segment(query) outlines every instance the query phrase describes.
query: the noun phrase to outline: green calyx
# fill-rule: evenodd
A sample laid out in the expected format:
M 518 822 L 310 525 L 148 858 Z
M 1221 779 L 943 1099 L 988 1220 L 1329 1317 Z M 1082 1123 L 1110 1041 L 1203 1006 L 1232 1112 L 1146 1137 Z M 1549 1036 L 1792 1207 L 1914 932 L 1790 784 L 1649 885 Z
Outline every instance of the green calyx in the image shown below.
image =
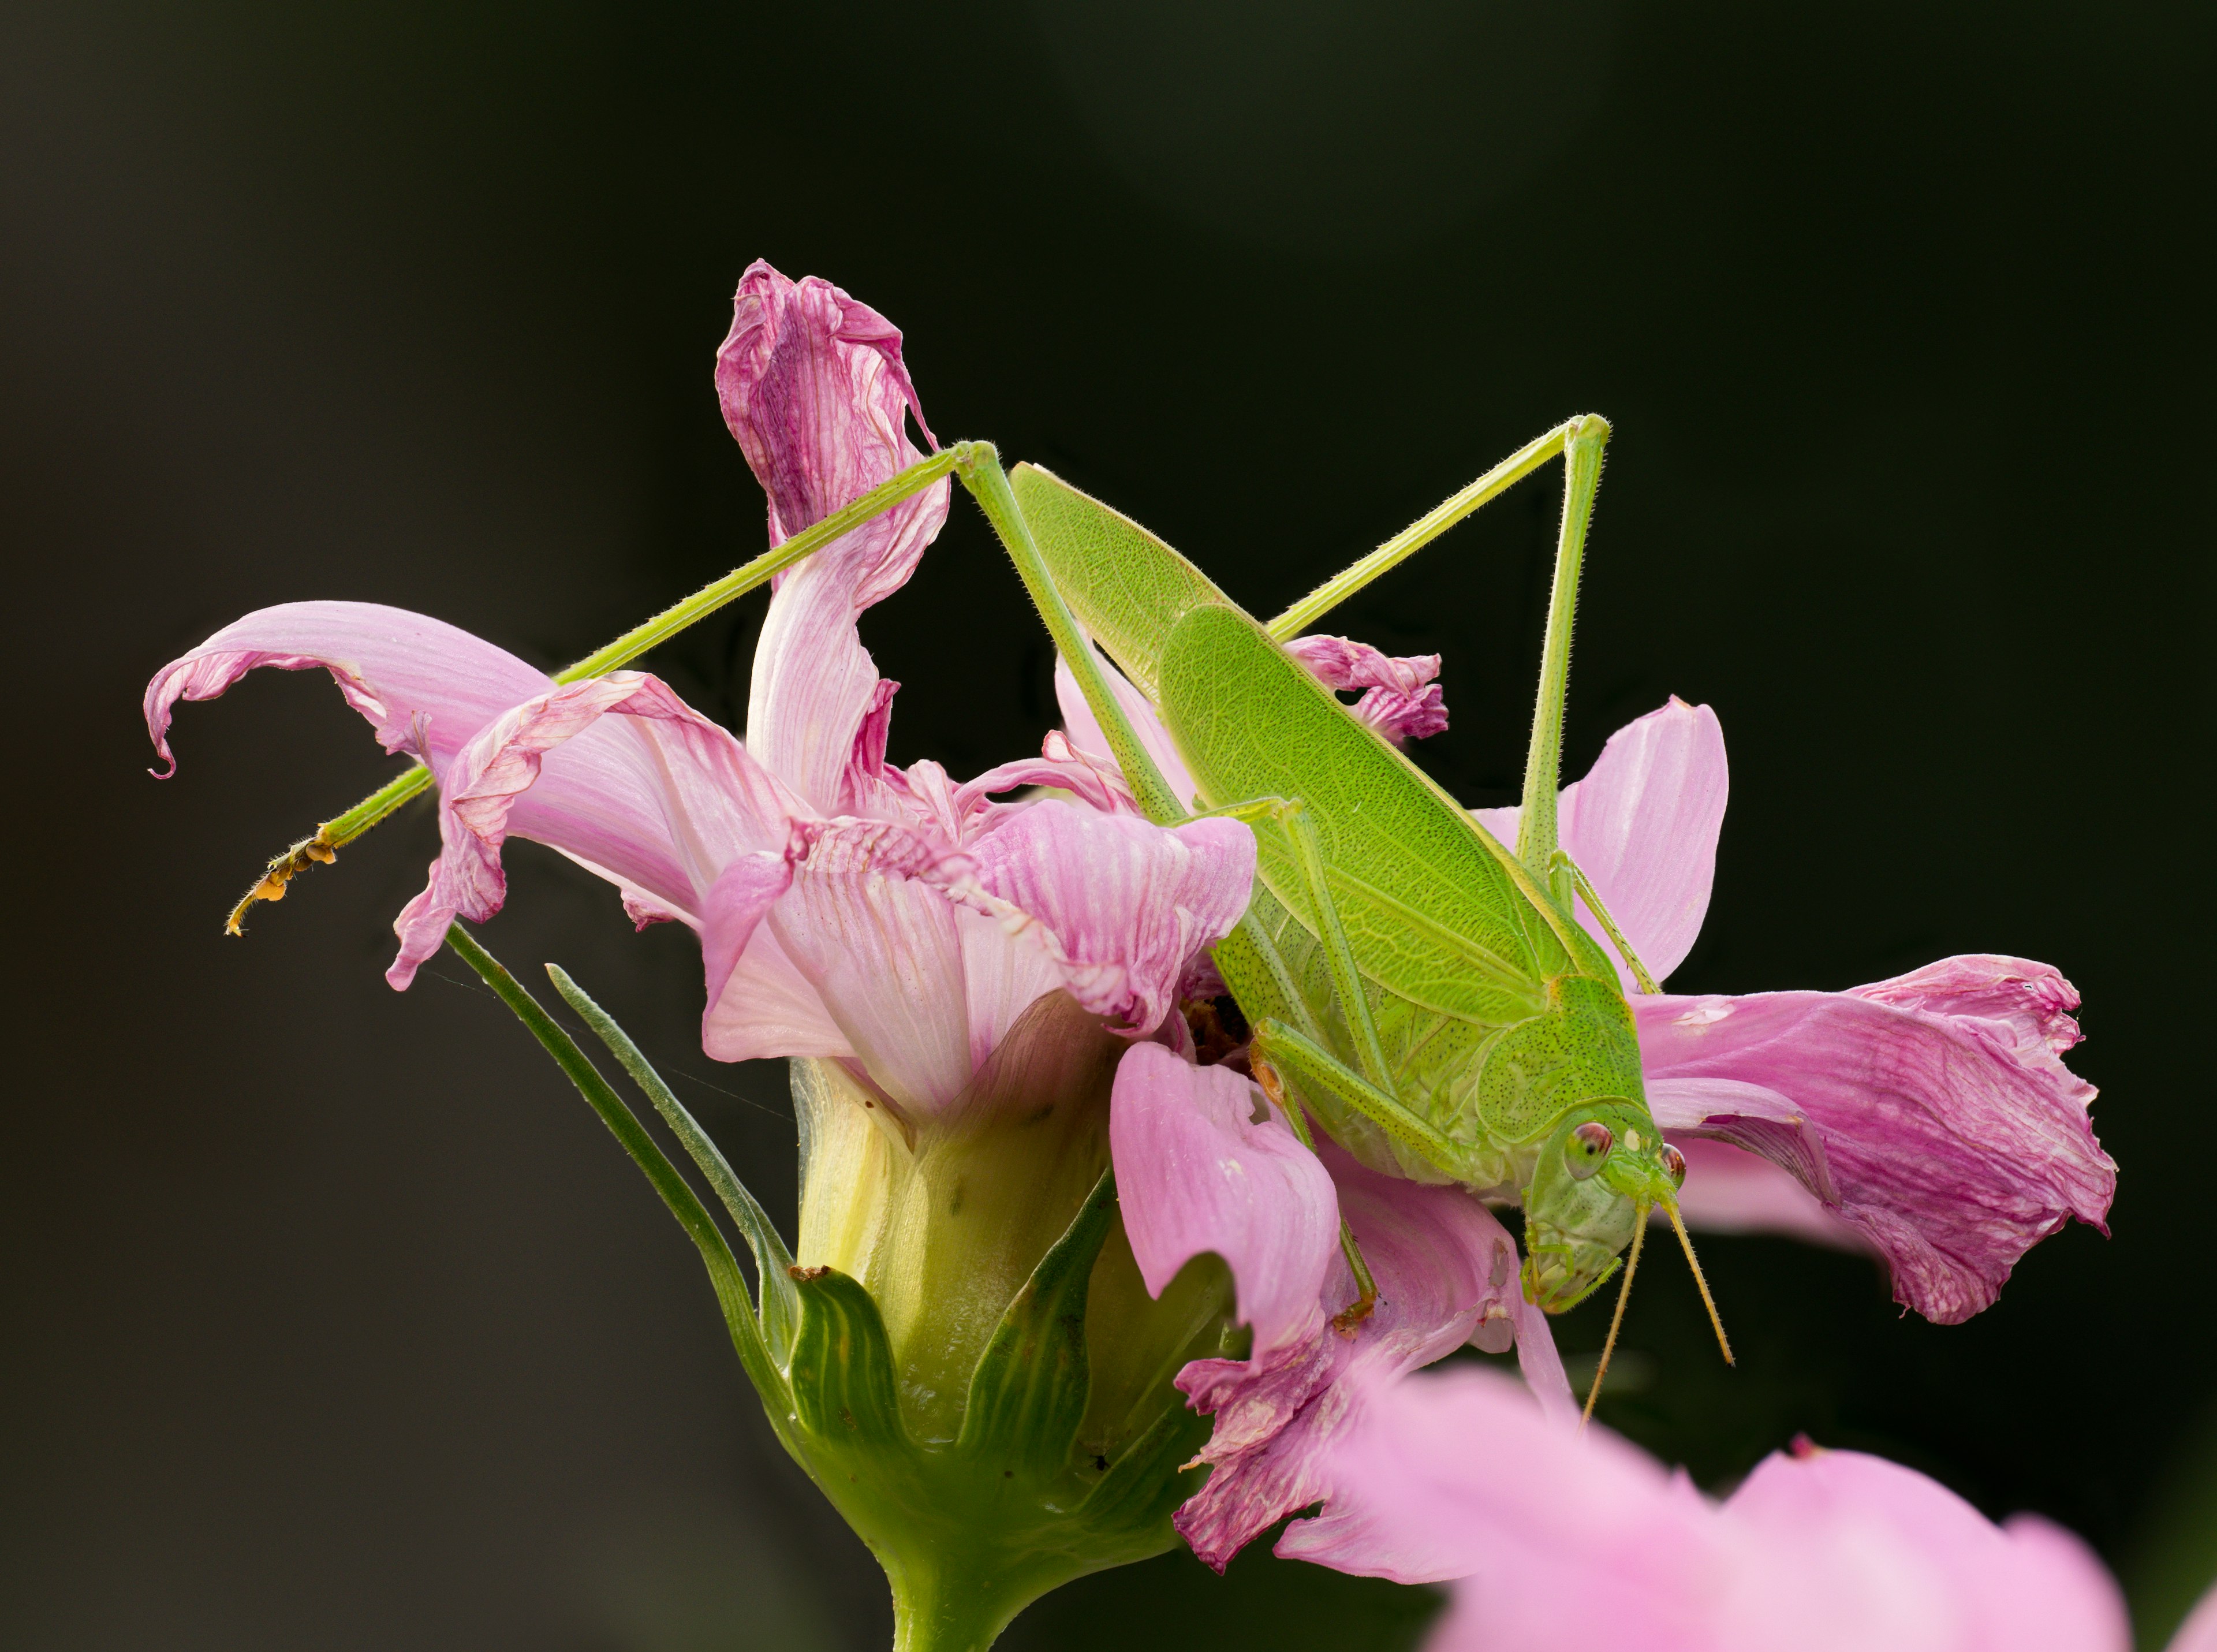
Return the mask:
M 987 1647 L 1029 1601 L 1077 1576 L 1146 1558 L 1172 1546 L 1171 1514 L 1206 1472 L 1187 1466 L 1209 1431 L 1170 1384 L 1184 1362 L 1222 1349 L 1230 1294 L 1221 1265 L 1196 1263 L 1155 1300 L 1147 1296 L 1123 1233 L 1106 1150 L 1107 1094 L 1116 1044 L 1059 994 L 1027 1011 L 961 1098 L 934 1122 L 905 1120 L 831 1062 L 794 1063 L 805 1163 L 800 1262 L 719 1152 L 623 1031 L 559 968 L 547 970 L 557 989 L 648 1096 L 750 1248 L 760 1288 L 750 1291 L 719 1226 L 590 1060 L 517 981 L 457 925 L 448 942 L 525 1023 L 616 1135 L 701 1250 L 736 1348 L 780 1439 L 881 1561 L 894 1593 L 897 1652 L 966 1652 Z

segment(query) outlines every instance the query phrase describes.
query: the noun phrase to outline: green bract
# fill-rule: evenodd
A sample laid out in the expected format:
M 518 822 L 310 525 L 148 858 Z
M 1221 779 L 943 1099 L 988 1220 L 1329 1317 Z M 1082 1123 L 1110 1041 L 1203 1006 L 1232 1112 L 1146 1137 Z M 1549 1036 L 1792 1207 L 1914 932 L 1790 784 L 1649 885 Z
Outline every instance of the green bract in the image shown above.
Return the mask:
M 1208 1433 L 1170 1382 L 1187 1360 L 1225 1351 L 1229 1290 L 1220 1264 L 1189 1266 L 1157 1302 L 1148 1298 L 1121 1231 L 1105 1135 L 1115 1043 L 1065 994 L 1041 998 L 1009 1033 L 947 1125 L 906 1136 L 831 1061 L 794 1061 L 794 1095 L 804 1140 L 800 1261 L 723 1157 L 624 1032 L 558 967 L 547 968 L 556 987 L 645 1092 L 738 1227 L 757 1265 L 758 1302 L 709 1211 L 577 1043 L 497 962 L 457 925 L 448 941 L 533 1031 L 629 1152 L 702 1252 L 732 1340 L 780 1439 L 881 1561 L 893 1590 L 899 1652 L 967 1652 L 987 1646 L 1026 1604 L 1075 1577 L 1159 1554 L 1175 1543 L 1170 1516 L 1206 1473 L 1185 1467 Z

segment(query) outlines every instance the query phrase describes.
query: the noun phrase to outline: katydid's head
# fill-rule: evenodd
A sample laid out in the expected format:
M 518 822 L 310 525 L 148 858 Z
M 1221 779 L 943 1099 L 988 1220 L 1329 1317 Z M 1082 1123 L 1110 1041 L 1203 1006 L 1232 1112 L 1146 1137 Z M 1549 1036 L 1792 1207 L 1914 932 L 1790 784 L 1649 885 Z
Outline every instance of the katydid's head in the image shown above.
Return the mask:
M 1549 1313 L 1561 1313 L 1583 1300 L 1617 1271 L 1620 1258 L 1650 1208 L 1673 1204 L 1684 1173 L 1684 1158 L 1661 1139 L 1646 1110 L 1629 1101 L 1604 1098 L 1569 1111 L 1543 1146 L 1525 1196 L 1527 1251 L 1525 1285 L 1527 1297 Z
M 1727 1364 L 1734 1358 L 1677 1205 L 1687 1168 L 1683 1153 L 1662 1139 L 1645 1110 L 1621 1099 L 1604 1098 L 1571 1111 L 1547 1141 L 1525 1197 L 1527 1256 L 1523 1275 L 1526 1297 L 1549 1313 L 1560 1313 L 1581 1301 L 1618 1270 L 1618 1253 L 1630 1245 L 1624 1280 L 1584 1410 L 1590 1416 L 1622 1321 L 1650 1210 L 1664 1210 L 1683 1248 Z

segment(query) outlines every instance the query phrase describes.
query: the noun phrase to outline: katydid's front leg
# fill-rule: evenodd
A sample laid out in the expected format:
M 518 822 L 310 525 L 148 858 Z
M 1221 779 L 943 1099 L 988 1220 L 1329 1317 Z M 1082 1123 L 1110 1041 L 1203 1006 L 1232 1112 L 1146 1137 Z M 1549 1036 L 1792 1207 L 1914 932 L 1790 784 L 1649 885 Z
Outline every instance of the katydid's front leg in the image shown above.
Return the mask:
M 1158 825 L 1172 826 L 1195 818 L 1185 800 L 1178 798 L 1149 755 L 1110 686 L 1101 659 L 1054 584 L 990 443 L 966 444 L 955 471 L 995 528 L 1101 727 L 1143 812 Z M 1325 916 L 1336 995 L 1375 1071 L 1385 1079 L 1386 1066 L 1324 875 L 1314 830 L 1298 801 L 1262 797 L 1207 812 L 1254 821 L 1275 816 L 1289 825 L 1317 911 Z M 1334 1320 L 1344 1335 L 1371 1312 L 1378 1296 L 1375 1284 L 1349 1226 L 1342 1219 L 1341 1242 L 1358 1287 L 1357 1302 Z M 1299 1003 L 1289 973 L 1251 916 L 1242 919 L 1241 934 L 1269 962 L 1272 974 L 1284 984 L 1288 1003 Z M 1264 1084 L 1297 1135 L 1313 1152 L 1316 1148 L 1297 1101 L 1275 1091 L 1274 1081 Z
M 1551 865 L 1553 870 L 1566 869 L 1575 891 L 1603 930 L 1634 978 L 1642 994 L 1659 993 L 1661 989 L 1604 905 L 1599 894 L 1585 874 L 1567 854 L 1558 848 Z

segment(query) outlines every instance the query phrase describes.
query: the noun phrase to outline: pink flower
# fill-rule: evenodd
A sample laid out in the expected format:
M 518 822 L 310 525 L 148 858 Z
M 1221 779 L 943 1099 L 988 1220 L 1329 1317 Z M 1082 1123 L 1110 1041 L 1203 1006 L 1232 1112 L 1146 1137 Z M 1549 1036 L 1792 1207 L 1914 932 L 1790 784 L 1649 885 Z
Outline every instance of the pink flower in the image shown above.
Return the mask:
M 2125 1652 L 2131 1643 L 2121 1595 L 2098 1560 L 2072 1534 L 2030 1514 L 1996 1525 L 1934 1481 L 1879 1457 L 1806 1445 L 1767 1458 L 1729 1499 L 1715 1502 L 1603 1427 L 1581 1432 L 1549 1417 L 1512 1382 L 1489 1371 L 1462 1369 L 1367 1392 L 1361 1422 L 1333 1445 L 1325 1466 L 1335 1492 L 1320 1517 L 1289 1528 L 1278 1552 L 1406 1582 L 1456 1581 L 1453 1605 L 1427 1651 L 1570 1652 L 1603 1643 L 1626 1652 Z M 2186 1652 L 2196 1628 L 2173 1643 Z
M 1681 1208 L 1689 1223 L 1738 1231 L 1763 1228 L 1872 1248 L 1891 1265 L 1897 1299 L 1938 1323 L 1955 1323 L 1990 1305 L 2022 1253 L 2073 1217 L 2100 1228 L 2114 1192 L 2115 1167 L 2094 1139 L 2088 1112 L 2095 1092 L 2060 1059 L 2078 1039 L 2076 991 L 2053 967 L 2005 956 L 1973 954 L 1845 993 L 1788 992 L 1734 997 L 1633 994 L 1650 1106 L 1673 1139 L 1708 1137 L 1721 1146 L 1694 1144 Z M 1562 793 L 1560 838 L 1657 979 L 1664 978 L 1691 950 L 1708 904 L 1728 783 L 1722 736 L 1714 712 L 1675 700 L 1615 734 L 1590 776 Z M 1489 829 L 1513 842 L 1517 810 L 1479 811 Z M 1578 918 L 1600 934 L 1581 903 Z
M 1026 1006 L 1057 989 L 1134 1036 L 1161 1026 L 1193 958 L 1238 921 L 1251 882 L 1254 844 L 1244 825 L 1213 820 L 1170 830 L 1067 801 L 1000 806 L 989 794 L 1073 766 L 1051 756 L 955 786 L 930 762 L 899 769 L 884 760 L 893 684 L 882 681 L 855 634 L 856 616 L 902 585 L 947 514 L 943 482 L 830 545 L 787 574 L 773 598 L 756 659 L 745 742 L 701 715 L 652 674 L 626 671 L 563 686 L 494 646 L 431 618 L 365 603 L 293 603 L 249 615 L 156 675 L 146 693 L 147 726 L 163 758 L 174 703 L 217 696 L 255 665 L 327 668 L 389 751 L 416 754 L 439 779 L 442 849 L 425 889 L 400 913 L 392 984 L 404 989 L 456 916 L 485 922 L 505 900 L 502 847 L 511 832 L 547 844 L 615 883 L 636 922 L 682 921 L 700 933 L 707 980 L 703 1045 L 719 1060 L 781 1055 L 838 1059 L 905 1128 L 951 1105 Z M 726 419 L 769 495 L 773 541 L 798 531 L 917 460 L 904 420 L 923 421 L 891 325 L 826 282 L 787 280 L 758 263 L 743 278 L 715 376 Z

